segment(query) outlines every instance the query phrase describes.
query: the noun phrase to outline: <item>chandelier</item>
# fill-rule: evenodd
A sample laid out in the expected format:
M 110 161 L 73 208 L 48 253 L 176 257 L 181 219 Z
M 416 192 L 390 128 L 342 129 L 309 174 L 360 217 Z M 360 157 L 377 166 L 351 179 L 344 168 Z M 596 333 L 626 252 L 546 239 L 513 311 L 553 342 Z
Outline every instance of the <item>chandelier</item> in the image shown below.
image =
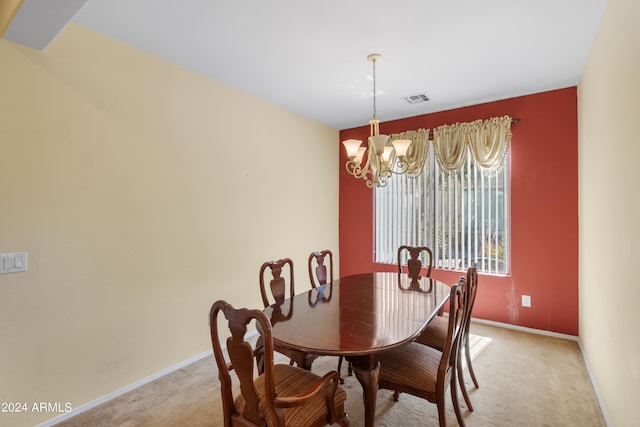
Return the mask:
M 370 121 L 370 134 L 366 146 L 362 146 L 362 140 L 350 139 L 343 141 L 349 159 L 346 164 L 347 171 L 356 178 L 365 180 L 366 184 L 369 188 L 386 186 L 388 179 L 394 174 L 406 174 L 412 177 L 418 176 L 421 172 L 426 156 L 422 147 L 417 147 L 418 144 L 412 144 L 412 139 L 404 139 L 400 137 L 391 139 L 388 135 L 379 134 L 379 121 L 376 117 L 376 61 L 381 58 L 381 54 L 373 53 L 366 57 L 372 63 L 373 73 L 373 115 Z

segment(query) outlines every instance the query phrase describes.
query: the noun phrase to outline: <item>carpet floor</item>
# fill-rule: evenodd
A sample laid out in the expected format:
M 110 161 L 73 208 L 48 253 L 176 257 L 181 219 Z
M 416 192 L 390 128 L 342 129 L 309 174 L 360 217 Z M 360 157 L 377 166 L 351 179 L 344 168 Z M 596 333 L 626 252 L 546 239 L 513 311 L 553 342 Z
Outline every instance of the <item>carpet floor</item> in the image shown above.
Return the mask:
M 467 411 L 461 395 L 460 401 L 465 422 L 467 426 L 557 426 L 606 427 L 577 342 L 473 322 L 471 328 L 473 336 L 472 351 L 476 355 L 472 363 L 480 386 L 477 390 L 465 370 L 466 383 L 475 411 Z M 96 407 L 61 422 L 58 427 L 111 426 L 187 426 L 222 426 L 220 394 L 214 359 L 212 355 Z M 376 426 L 382 427 L 439 425 L 436 405 L 403 393 L 398 402 L 393 402 L 392 391 L 380 390 L 377 397 Z M 343 364 L 344 388 L 347 392 L 346 408 L 353 427 L 363 426 L 362 389 L 355 376 L 348 376 Z M 313 371 L 321 374 L 337 368 L 337 357 L 324 356 L 313 363 Z M 448 392 L 446 418 L 448 427 L 457 424 Z

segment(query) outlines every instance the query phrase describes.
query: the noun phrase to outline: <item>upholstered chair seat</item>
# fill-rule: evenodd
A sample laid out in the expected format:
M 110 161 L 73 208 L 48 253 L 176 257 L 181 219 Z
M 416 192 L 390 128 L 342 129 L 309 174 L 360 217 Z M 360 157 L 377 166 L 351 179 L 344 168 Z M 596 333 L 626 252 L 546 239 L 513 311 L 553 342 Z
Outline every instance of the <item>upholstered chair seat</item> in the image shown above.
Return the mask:
M 303 394 L 316 384 L 319 380 L 318 375 L 289 365 L 279 364 L 274 366 L 274 377 L 276 396 L 298 396 Z M 316 425 L 324 425 L 328 423 L 325 399 L 329 390 L 316 397 L 308 405 L 284 409 L 285 426 L 305 427 Z M 264 394 L 264 374 L 257 377 L 254 383 L 259 394 L 260 407 L 266 414 L 267 425 L 271 427 L 276 425 L 266 410 L 265 404 L 266 400 Z M 346 392 L 341 388 L 337 388 L 334 399 L 335 408 L 342 408 L 346 400 Z M 242 415 L 245 405 L 244 396 L 240 394 L 235 400 L 234 405 Z
M 432 394 L 435 400 L 438 369 L 442 356 L 441 352 L 433 348 L 414 342 L 403 346 L 380 354 L 379 359 L 382 367 L 393 364 L 394 369 L 381 369 L 380 374 L 380 381 L 383 381 L 395 384 L 402 384 L 415 390 L 413 395 Z
M 448 318 L 444 316 L 437 316 L 429 322 L 427 326 L 416 340 L 419 343 L 441 351 L 446 341 L 448 326 Z

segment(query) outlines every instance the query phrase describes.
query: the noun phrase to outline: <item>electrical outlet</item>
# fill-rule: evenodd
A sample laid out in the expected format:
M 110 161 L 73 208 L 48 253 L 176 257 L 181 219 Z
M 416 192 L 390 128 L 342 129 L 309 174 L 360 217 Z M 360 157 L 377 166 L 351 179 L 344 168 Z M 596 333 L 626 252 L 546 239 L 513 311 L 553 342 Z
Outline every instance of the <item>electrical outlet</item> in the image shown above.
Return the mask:
M 527 295 L 522 295 L 522 306 L 525 307 L 531 307 L 531 296 Z

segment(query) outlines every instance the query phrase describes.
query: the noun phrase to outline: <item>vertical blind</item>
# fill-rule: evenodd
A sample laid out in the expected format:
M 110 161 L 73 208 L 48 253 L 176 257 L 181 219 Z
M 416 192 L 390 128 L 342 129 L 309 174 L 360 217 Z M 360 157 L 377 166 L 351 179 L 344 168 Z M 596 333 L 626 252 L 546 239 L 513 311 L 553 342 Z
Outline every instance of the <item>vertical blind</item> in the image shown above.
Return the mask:
M 460 170 L 453 172 L 442 171 L 432 152 L 422 175 L 412 178 L 402 175 L 395 175 L 388 181 L 387 186 L 375 188 L 375 262 L 392 264 L 397 262 L 397 248 L 402 245 L 429 246 L 434 253 L 434 265 L 438 268 L 463 271 L 475 262 L 484 273 L 509 274 L 509 163 L 507 155 L 500 170 L 492 175 L 483 174 L 468 154 Z

